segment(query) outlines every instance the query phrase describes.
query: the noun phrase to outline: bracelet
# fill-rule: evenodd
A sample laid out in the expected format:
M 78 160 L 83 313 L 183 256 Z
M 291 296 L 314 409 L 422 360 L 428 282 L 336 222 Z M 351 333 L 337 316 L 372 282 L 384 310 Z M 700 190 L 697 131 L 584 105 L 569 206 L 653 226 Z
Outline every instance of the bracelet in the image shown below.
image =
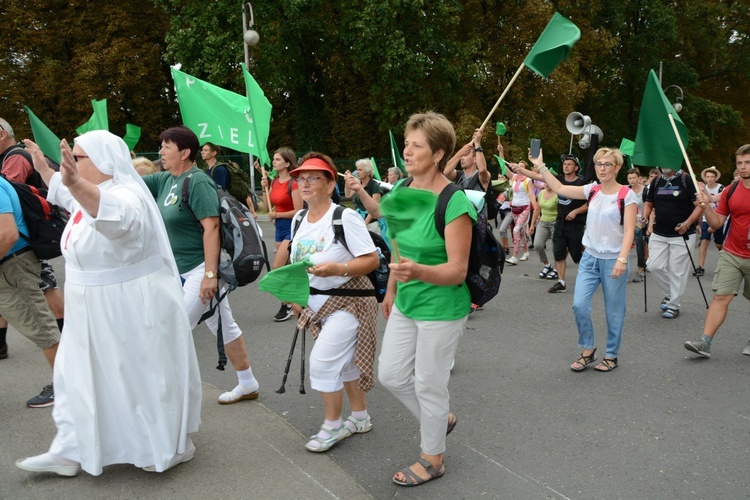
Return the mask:
M 541 174 L 542 174 L 549 171 L 549 170 L 544 163 L 542 166 L 538 168 L 538 172 Z
M 348 265 L 349 264 L 345 263 L 345 271 L 342 277 L 347 277 L 349 272 Z
M 617 260 L 619 262 L 627 265 L 628 262 L 626 258 L 618 257 Z

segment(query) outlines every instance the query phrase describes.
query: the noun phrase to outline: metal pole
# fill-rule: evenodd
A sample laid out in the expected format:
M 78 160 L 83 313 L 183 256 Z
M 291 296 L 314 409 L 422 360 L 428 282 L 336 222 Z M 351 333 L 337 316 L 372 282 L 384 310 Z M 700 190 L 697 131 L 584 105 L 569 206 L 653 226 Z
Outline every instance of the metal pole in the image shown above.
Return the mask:
M 249 48 L 244 38 L 244 33 L 248 30 L 247 15 L 247 10 L 250 9 L 251 13 L 251 29 L 252 27 L 252 5 L 248 2 L 243 4 L 242 11 L 243 37 L 244 56 L 245 66 L 249 69 Z M 255 180 L 254 159 L 253 155 L 249 153 L 249 163 L 248 172 L 250 179 L 250 188 L 252 193 L 255 194 Z

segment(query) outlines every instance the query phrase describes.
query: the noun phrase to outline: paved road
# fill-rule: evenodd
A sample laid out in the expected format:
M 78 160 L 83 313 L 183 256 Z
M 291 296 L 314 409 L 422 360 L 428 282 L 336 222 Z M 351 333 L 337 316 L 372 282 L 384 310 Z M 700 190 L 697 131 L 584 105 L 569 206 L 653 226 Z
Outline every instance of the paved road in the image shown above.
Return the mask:
M 578 355 L 576 331 L 571 311 L 572 293 L 552 295 L 545 292 L 551 283 L 535 278 L 541 267 L 533 253 L 530 261 L 506 269 L 500 295 L 470 319 L 459 349 L 451 383 L 452 407 L 460 421 L 448 440 L 446 477 L 415 489 L 400 489 L 389 480 L 396 469 L 414 462 L 420 448 L 416 422 L 388 392 L 377 386 L 367 398 L 375 429 L 368 434 L 351 437 L 323 456 L 304 452 L 305 437 L 317 431 L 323 412 L 319 395 L 307 387 L 307 395 L 299 394 L 299 346 L 284 394 L 277 394 L 294 329 L 292 322 L 274 323 L 278 302 L 252 285 L 232 293 L 231 302 L 239 323 L 245 329 L 254 371 L 262 384 L 260 400 L 225 408 L 213 403 L 220 390 L 235 385 L 233 371 L 217 372 L 214 339 L 202 325 L 194 332 L 204 383 L 203 425 L 195 440 L 199 451 L 193 462 L 155 478 L 123 466 L 109 467 L 99 479 L 85 475 L 73 480 L 30 476 L 14 469 L 11 459 L 28 452 L 42 452 L 54 433 L 46 410 L 27 410 L 21 403 L 48 380 L 40 355 L 14 333 L 9 360 L 0 361 L 4 384 L 0 413 L 5 434 L 0 446 L 0 497 L 117 497 L 202 498 L 210 495 L 231 498 L 339 498 L 407 496 L 411 498 L 750 498 L 750 384 L 750 358 L 739 353 L 748 341 L 748 303 L 742 298 L 732 303 L 727 321 L 718 334 L 711 360 L 697 359 L 682 347 L 683 341 L 698 338 L 705 309 L 696 279 L 691 279 L 679 319 L 663 320 L 657 309 L 662 296 L 648 279 L 648 312 L 644 314 L 643 285 L 628 284 L 628 312 L 619 369 L 611 373 L 573 372 L 567 367 Z M 593 305 L 596 331 L 604 329 L 601 295 L 597 294 Z M 707 269 L 714 269 L 717 253 L 710 250 Z M 574 265 L 569 271 L 569 282 L 575 282 Z M 603 351 L 604 335 L 598 334 L 598 344 Z M 269 224 L 263 223 L 267 235 L 272 234 Z M 703 279 L 707 292 L 710 278 Z

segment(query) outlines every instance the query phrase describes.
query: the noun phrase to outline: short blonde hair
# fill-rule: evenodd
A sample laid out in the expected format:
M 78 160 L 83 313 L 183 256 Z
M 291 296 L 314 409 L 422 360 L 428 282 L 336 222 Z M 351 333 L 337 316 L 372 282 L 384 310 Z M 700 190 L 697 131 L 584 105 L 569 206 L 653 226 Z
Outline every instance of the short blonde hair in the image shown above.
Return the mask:
M 621 152 L 618 148 L 600 148 L 594 156 L 594 162 L 598 161 L 601 157 L 610 156 L 615 160 L 616 165 L 621 166 L 624 162 L 624 158 Z
M 454 127 L 444 115 L 430 111 L 429 112 L 413 114 L 408 121 L 405 128 L 405 135 L 413 131 L 420 130 L 425 134 L 430 148 L 432 152 L 443 151 L 443 157 L 438 163 L 438 170 L 442 172 L 453 153 L 456 142 L 456 136 Z
M 137 173 L 141 176 L 149 175 L 155 173 L 157 170 L 153 163 L 148 159 L 144 157 L 137 157 L 132 160 L 133 166 Z

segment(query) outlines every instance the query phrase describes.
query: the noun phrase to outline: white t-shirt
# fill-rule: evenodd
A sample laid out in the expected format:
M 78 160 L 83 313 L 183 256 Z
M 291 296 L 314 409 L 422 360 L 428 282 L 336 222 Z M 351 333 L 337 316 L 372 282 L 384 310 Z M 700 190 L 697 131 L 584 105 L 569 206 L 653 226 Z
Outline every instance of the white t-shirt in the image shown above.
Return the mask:
M 514 181 L 511 186 L 513 193 L 512 206 L 530 206 L 530 201 L 529 192 L 531 188 L 531 182 L 528 177 L 521 181 Z M 518 188 L 516 191 L 516 187 Z
M 624 232 L 624 226 L 620 224 L 620 208 L 618 200 L 618 193 L 610 194 L 605 194 L 600 190 L 589 203 L 585 231 L 583 239 L 583 244 L 588 252 L 594 257 L 602 259 L 614 259 L 618 257 L 621 249 Z M 636 195 L 629 189 L 623 203 L 627 206 L 631 204 L 637 204 Z M 584 196 L 588 199 L 591 189 L 598 183 L 591 183 L 583 186 Z
M 346 263 L 356 257 L 374 252 L 376 248 L 362 219 L 354 210 L 349 209 L 343 210 L 342 219 L 346 240 L 349 250 L 340 242 L 334 243 L 334 234 L 332 222 L 334 211 L 337 205 L 331 204 L 330 208 L 322 218 L 313 224 L 308 221 L 308 213 L 301 221 L 292 241 L 291 262 L 298 262 L 309 256 L 314 265 L 326 262 Z M 351 277 L 322 277 L 309 274 L 310 286 L 322 290 L 337 288 L 351 279 Z M 308 304 L 312 310 L 317 311 L 329 296 L 323 295 L 311 295 Z
M 717 183 L 715 187 L 711 189 L 706 186 L 706 189 L 710 195 L 715 195 L 719 194 L 723 187 L 724 186 L 718 183 Z M 710 204 L 713 210 L 716 210 L 718 207 L 718 202 L 710 202 Z M 706 221 L 705 215 L 703 216 L 702 217 L 702 222 Z

